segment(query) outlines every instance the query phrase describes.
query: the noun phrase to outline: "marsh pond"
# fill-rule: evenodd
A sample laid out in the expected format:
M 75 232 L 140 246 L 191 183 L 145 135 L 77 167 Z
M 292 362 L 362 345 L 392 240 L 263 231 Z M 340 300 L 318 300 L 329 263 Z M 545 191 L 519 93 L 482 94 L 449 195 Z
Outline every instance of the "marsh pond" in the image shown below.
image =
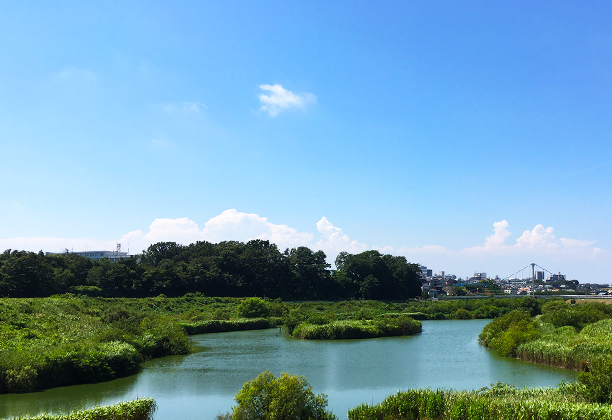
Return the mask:
M 562 381 L 575 381 L 576 372 L 500 357 L 477 343 L 477 336 L 489 320 L 446 320 L 442 321 L 423 321 L 423 333 L 414 336 L 340 341 L 307 341 L 288 338 L 277 329 L 198 335 L 190 337 L 196 351 L 190 355 L 165 357 L 147 362 L 139 374 L 103 383 L 56 388 L 37 393 L 0 395 L 0 418 L 45 412 L 60 413 L 142 397 L 153 397 L 158 403 L 155 420 L 186 419 L 213 419 L 215 415 L 229 411 L 236 393 L 246 381 L 253 379 L 262 371 L 269 370 L 276 374 L 283 372 L 306 376 L 315 392 L 328 394 L 329 408 L 341 419 L 346 419 L 348 409 L 363 403 L 377 403 L 399 390 L 411 388 L 428 388 L 478 389 L 499 381 L 519 386 L 555 386 Z

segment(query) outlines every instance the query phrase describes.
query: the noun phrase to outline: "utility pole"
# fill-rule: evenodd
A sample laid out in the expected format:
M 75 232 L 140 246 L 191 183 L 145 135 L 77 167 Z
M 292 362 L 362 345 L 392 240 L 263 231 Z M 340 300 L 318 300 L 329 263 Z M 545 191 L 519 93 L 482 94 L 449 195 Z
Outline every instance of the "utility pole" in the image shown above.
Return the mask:
M 531 263 L 532 273 L 532 297 L 535 297 L 535 263 Z

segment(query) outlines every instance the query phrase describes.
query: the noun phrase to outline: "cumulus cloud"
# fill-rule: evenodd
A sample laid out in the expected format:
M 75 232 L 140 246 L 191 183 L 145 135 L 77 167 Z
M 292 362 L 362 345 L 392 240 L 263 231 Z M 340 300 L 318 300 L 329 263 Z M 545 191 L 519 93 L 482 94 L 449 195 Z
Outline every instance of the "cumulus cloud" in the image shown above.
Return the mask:
M 292 108 L 299 108 L 303 109 L 307 104 L 316 101 L 316 96 L 310 93 L 297 94 L 285 89 L 279 84 L 271 85 L 267 84 L 263 84 L 258 86 L 264 92 L 257 96 L 261 104 L 260 110 L 266 112 L 273 117 L 286 110 Z
M 527 230 L 516 240 L 516 244 L 513 246 L 519 249 L 524 250 L 545 252 L 548 251 L 554 251 L 560 248 L 559 240 L 557 242 L 553 227 L 544 228 L 544 225 L 538 224 L 531 231 Z
M 229 209 L 206 222 L 204 231 L 207 239 L 211 242 L 217 242 L 227 240 L 247 241 L 253 239 L 257 239 L 268 240 L 278 245 L 280 249 L 302 246 L 307 246 L 313 238 L 313 234 L 299 232 L 295 229 L 291 228 L 286 225 L 279 225 L 271 223 L 267 219 L 256 214 L 250 213 L 239 212 L 235 209 Z
M 449 273 L 465 276 L 477 271 L 485 271 L 491 274 L 499 274 L 503 277 L 533 261 L 555 272 L 560 271 L 582 281 L 597 281 L 596 275 L 606 275 L 612 268 L 608 252 L 594 246 L 596 241 L 565 238 L 557 238 L 553 228 L 538 224 L 533 229 L 524 231 L 514 242 L 510 242 L 509 223 L 505 220 L 493 223 L 493 234 L 485 238 L 482 245 L 456 250 L 451 250 L 439 245 L 412 247 L 369 246 L 351 238 L 324 216 L 315 225 L 319 236 L 316 240 L 312 233 L 302 232 L 283 224 L 276 224 L 257 214 L 240 212 L 235 209 L 229 209 L 205 222 L 203 228 L 190 218 L 160 218 L 153 221 L 145 232 L 137 230 L 124 234 L 117 240 L 77 239 L 46 237 L 28 237 L 0 239 L 0 250 L 9 249 L 60 252 L 67 248 L 73 251 L 114 249 L 115 243 L 121 243 L 124 250 L 129 247 L 131 253 L 139 253 L 153 243 L 164 241 L 173 241 L 184 245 L 205 240 L 216 243 L 222 241 L 233 240 L 245 242 L 254 239 L 268 240 L 282 249 L 304 246 L 325 252 L 329 262 L 333 262 L 338 253 L 344 251 L 354 254 L 373 249 L 385 254 L 405 256 L 409 261 L 423 264 L 437 271 L 444 270 Z
M 157 219 L 149 226 L 149 230 L 146 234 L 139 230 L 128 233 L 120 238 L 120 243 L 126 243 L 133 244 L 132 249 L 140 251 L 145 249 L 151 244 L 162 241 L 171 241 L 186 245 L 192 243 L 205 240 L 214 243 L 233 240 L 244 242 L 254 239 L 268 240 L 282 249 L 308 245 L 313 238 L 313 234 L 300 232 L 285 225 L 274 224 L 256 214 L 239 212 L 235 209 L 229 209 L 210 219 L 205 224 L 201 230 L 196 223 L 188 218 L 168 219 Z
M 341 229 L 333 225 L 326 217 L 322 217 L 316 224 L 318 232 L 321 234 L 322 238 L 316 243 L 315 247 L 325 252 L 328 257 L 333 258 L 340 252 L 345 251 L 353 254 L 362 252 L 368 249 L 366 245 L 350 239 L 348 235 L 344 234 Z

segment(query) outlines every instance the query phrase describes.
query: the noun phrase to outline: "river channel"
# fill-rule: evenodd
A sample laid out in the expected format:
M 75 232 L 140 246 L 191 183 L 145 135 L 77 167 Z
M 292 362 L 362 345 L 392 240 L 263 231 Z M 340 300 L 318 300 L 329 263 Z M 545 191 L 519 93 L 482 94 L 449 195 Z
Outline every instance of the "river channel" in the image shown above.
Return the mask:
M 153 397 L 159 405 L 154 420 L 189 419 L 214 419 L 215 415 L 229 411 L 233 403 L 233 397 L 243 384 L 267 369 L 277 375 L 282 372 L 303 375 L 309 380 L 314 392 L 328 394 L 330 409 L 341 419 L 347 419 L 347 410 L 363 403 L 376 403 L 401 389 L 430 387 L 434 388 L 477 389 L 499 381 L 519 386 L 556 386 L 559 382 L 576 380 L 576 372 L 533 364 L 498 356 L 478 344 L 476 338 L 488 320 L 448 321 L 423 321 L 423 333 L 416 336 L 343 341 L 309 341 L 295 340 L 280 334 L 278 329 L 201 335 L 190 337 L 197 351 L 187 356 L 172 356 L 147 362 L 139 374 L 104 383 L 58 388 L 36 393 L 0 395 L 0 418 L 44 412 L 60 413 L 142 397 Z

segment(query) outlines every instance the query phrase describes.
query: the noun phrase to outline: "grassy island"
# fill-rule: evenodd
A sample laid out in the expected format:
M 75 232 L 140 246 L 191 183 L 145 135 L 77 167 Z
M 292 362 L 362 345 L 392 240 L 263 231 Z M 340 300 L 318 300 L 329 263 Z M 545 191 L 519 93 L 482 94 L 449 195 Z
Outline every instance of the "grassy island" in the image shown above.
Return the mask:
M 408 317 L 393 318 L 373 320 L 354 320 L 336 321 L 320 324 L 303 323 L 298 325 L 292 332 L 292 337 L 303 339 L 332 340 L 339 339 L 358 339 L 391 336 L 399 336 L 412 335 L 421 332 L 422 328 L 421 322 Z

